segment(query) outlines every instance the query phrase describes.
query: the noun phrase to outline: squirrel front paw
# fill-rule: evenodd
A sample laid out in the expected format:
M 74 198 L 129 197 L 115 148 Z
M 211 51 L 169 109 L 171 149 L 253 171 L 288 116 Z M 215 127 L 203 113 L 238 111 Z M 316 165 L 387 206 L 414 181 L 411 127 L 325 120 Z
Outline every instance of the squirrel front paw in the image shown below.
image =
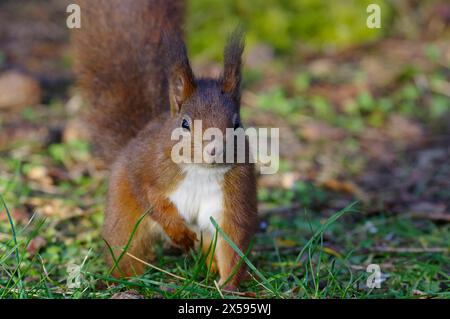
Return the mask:
M 177 227 L 176 231 L 170 236 L 175 245 L 181 247 L 183 250 L 188 251 L 195 248 L 195 242 L 198 241 L 196 233 L 191 230 L 184 224 L 183 224 L 179 226 L 181 227 Z

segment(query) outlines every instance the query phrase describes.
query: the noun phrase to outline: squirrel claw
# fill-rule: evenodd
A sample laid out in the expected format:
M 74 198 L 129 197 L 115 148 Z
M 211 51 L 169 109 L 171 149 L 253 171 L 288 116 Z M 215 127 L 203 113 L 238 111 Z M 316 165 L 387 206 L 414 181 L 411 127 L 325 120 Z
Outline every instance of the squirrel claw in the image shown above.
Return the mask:
M 198 240 L 197 238 L 197 234 L 185 226 L 177 235 L 174 239 L 173 237 L 172 239 L 174 243 L 185 251 L 187 252 L 188 251 L 195 248 L 195 244 Z

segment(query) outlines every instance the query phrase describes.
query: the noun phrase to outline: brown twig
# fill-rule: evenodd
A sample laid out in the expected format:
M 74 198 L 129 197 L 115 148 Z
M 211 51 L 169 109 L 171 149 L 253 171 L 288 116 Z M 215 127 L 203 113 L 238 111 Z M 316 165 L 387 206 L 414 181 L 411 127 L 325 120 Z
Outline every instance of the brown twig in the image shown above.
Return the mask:
M 434 221 L 445 222 L 450 222 L 450 214 L 448 213 L 433 213 L 419 212 L 416 212 L 409 214 L 410 215 L 408 216 L 414 219 L 425 219 Z

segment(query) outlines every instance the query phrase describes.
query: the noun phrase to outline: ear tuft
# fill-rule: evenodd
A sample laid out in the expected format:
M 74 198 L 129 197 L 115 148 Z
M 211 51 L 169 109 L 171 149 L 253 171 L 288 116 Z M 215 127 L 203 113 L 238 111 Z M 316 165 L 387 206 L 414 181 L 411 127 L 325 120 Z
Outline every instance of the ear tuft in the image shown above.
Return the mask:
M 164 48 L 167 53 L 166 60 L 167 58 L 167 69 L 168 73 L 167 76 L 168 80 L 171 114 L 175 115 L 179 113 L 183 104 L 195 91 L 195 79 L 188 59 L 186 47 L 179 33 L 171 32 L 163 32 L 163 44 Z
M 243 29 L 239 27 L 233 32 L 229 38 L 224 50 L 224 70 L 222 78 L 222 87 L 224 92 L 232 95 L 233 99 L 238 103 L 240 102 L 241 70 L 242 60 L 242 53 L 243 53 L 245 44 L 244 39 L 244 33 Z

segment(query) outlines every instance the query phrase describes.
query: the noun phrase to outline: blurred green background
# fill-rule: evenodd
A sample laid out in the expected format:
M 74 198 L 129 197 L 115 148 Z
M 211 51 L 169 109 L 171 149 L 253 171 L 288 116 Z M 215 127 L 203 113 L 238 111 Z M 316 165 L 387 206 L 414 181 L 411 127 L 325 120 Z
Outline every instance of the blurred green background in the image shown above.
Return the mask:
M 230 1 L 224 1 L 216 2 L 205 0 L 190 1 L 187 22 L 188 38 L 189 46 L 195 54 L 203 54 L 209 57 L 217 57 L 222 51 L 222 45 L 216 40 L 226 36 L 234 25 L 242 25 L 247 31 L 247 40 L 249 44 L 264 43 L 272 47 L 276 53 L 285 54 L 295 54 L 296 47 L 303 46 L 316 50 L 326 50 L 341 49 L 352 46 L 369 43 L 383 36 L 391 27 L 390 19 L 392 15 L 393 7 L 384 1 L 356 0 L 335 1 L 331 4 L 327 0 L 281 1 L 274 0 Z M 376 3 L 381 7 L 383 29 L 370 29 L 366 27 L 366 7 L 372 3 Z

